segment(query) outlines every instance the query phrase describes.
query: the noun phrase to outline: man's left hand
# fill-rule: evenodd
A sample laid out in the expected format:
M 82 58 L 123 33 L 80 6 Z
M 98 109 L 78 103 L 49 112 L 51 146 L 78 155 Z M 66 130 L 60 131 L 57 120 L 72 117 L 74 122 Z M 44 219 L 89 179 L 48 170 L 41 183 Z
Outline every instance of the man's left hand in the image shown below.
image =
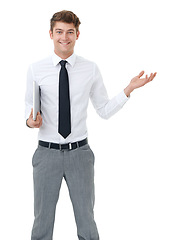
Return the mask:
M 138 74 L 140 75 L 138 75 L 132 79 L 130 83 L 124 90 L 125 93 L 127 97 L 128 97 L 133 90 L 137 88 L 139 88 L 143 86 L 149 82 L 151 82 L 153 80 L 157 73 L 155 72 L 156 73 L 151 73 L 149 77 L 148 76 L 147 74 L 145 77 L 146 78 L 140 78 L 144 75 L 144 71 L 142 71 Z

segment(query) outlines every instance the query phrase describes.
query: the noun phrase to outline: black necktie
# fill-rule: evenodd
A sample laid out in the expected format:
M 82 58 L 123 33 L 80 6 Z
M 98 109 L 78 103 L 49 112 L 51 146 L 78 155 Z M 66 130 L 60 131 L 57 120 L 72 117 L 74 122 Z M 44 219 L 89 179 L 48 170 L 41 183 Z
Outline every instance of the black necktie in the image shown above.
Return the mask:
M 71 132 L 71 122 L 70 105 L 70 100 L 69 87 L 69 83 L 68 74 L 65 65 L 68 62 L 63 60 L 61 61 L 60 62 L 61 68 L 59 76 L 59 122 L 58 131 L 65 139 Z

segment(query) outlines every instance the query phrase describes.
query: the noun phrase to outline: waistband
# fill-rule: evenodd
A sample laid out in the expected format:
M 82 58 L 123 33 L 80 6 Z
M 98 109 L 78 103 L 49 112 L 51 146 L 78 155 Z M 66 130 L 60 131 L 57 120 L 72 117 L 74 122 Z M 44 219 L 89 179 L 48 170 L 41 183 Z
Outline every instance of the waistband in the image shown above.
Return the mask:
M 39 145 L 50 149 L 65 150 L 71 150 L 75 149 L 79 147 L 81 147 L 87 144 L 88 144 L 88 140 L 86 137 L 84 140 L 76 142 L 65 144 L 60 144 L 49 142 L 47 142 L 39 140 Z

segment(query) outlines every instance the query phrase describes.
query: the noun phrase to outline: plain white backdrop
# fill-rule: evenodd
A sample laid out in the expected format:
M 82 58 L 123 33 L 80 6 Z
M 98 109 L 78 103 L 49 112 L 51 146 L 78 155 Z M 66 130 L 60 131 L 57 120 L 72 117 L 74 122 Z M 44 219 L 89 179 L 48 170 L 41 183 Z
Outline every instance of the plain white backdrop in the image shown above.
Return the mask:
M 53 44 L 49 37 L 49 20 L 55 12 L 65 9 L 74 11 L 80 19 L 82 23 L 80 27 L 81 35 L 76 44 L 75 53 L 97 63 L 102 73 L 109 96 L 112 97 L 125 88 L 131 79 L 141 71 L 145 70 L 147 74 L 157 71 L 157 76 L 153 82 L 133 92 L 130 99 L 121 111 L 107 121 L 101 119 L 95 112 L 91 104 L 89 105 L 88 120 L 89 142 L 96 156 L 95 165 L 95 187 L 96 191 L 95 216 L 101 240 L 179 240 L 179 162 L 178 145 L 179 131 L 178 96 L 179 78 L 178 71 L 179 41 L 178 26 L 179 18 L 177 1 L 143 0 L 108 1 L 96 0 L 87 1 L 81 0 L 59 1 L 55 0 L 47 1 L 38 0 L 24 1 L 20 0 L 14 1 L 2 2 L 0 8 L 1 41 L 0 48 L 0 65 L 1 87 L 0 102 L 1 110 L 0 127 L 1 155 L 0 178 L 0 204 L 1 238 L 9 240 L 15 239 L 22 240 L 29 240 L 33 221 L 33 188 L 31 159 L 37 144 L 37 130 L 28 129 L 25 125 L 24 112 L 24 101 L 27 67 L 33 62 L 41 59 L 51 54 L 53 50 Z M 54 239 L 77 240 L 75 222 L 72 207 L 65 182 L 63 182 L 57 207 L 54 234 Z

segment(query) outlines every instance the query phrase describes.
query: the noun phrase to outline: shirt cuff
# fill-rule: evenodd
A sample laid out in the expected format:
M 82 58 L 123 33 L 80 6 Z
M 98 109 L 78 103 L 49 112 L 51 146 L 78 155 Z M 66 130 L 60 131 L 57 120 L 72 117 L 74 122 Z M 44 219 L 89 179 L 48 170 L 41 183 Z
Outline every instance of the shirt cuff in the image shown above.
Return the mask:
M 130 98 L 130 94 L 128 98 L 124 92 L 124 89 L 123 91 L 119 93 L 116 97 L 116 99 L 118 103 L 119 104 L 123 106 L 129 99 Z

